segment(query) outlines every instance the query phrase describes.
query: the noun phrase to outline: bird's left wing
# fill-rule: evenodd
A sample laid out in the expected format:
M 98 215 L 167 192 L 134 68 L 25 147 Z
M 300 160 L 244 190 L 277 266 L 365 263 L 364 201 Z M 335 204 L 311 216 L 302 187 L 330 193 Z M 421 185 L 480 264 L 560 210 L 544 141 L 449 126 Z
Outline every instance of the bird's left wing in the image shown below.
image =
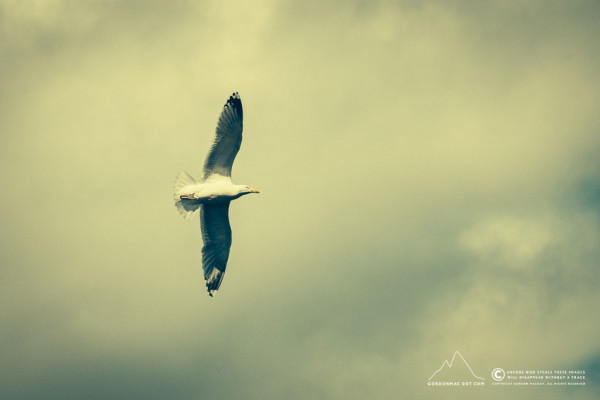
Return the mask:
M 204 244 L 202 251 L 202 264 L 207 287 L 210 296 L 212 297 L 211 291 L 215 291 L 219 289 L 225 271 L 230 249 L 232 238 L 228 215 L 229 202 L 224 203 L 212 203 L 203 204 L 200 214 L 202 237 Z
M 242 103 L 238 93 L 236 91 L 227 101 L 219 118 L 216 130 L 216 136 L 212 146 L 206 157 L 204 165 L 204 179 L 206 180 L 213 174 L 220 175 L 226 177 L 231 177 L 231 171 L 234 160 L 239 150 L 242 141 L 243 119 L 243 114 Z

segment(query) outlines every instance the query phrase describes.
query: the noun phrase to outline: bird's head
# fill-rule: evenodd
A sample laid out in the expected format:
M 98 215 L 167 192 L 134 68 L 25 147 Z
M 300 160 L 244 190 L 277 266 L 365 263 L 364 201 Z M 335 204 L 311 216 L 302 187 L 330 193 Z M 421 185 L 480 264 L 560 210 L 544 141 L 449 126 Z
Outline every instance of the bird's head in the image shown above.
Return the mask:
M 260 193 L 259 191 L 250 187 L 246 185 L 240 185 L 239 190 L 240 188 L 240 195 L 243 195 L 253 193 Z

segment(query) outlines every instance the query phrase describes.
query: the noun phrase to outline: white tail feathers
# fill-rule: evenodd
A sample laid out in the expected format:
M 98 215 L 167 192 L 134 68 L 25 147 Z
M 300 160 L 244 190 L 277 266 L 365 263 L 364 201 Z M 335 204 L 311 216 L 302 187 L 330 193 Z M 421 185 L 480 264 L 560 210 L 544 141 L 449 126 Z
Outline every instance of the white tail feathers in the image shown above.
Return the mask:
M 174 195 L 175 205 L 178 210 L 183 217 L 187 220 L 193 218 L 195 214 L 197 214 L 200 208 L 201 204 L 195 200 L 187 199 L 180 199 L 180 190 L 190 185 L 199 184 L 195 179 L 185 172 L 180 172 L 175 181 L 174 188 Z
M 187 173 L 183 171 L 178 174 L 178 175 L 175 181 L 175 183 L 174 188 L 176 193 L 183 188 L 187 186 L 193 185 L 199 183 L 198 181 L 197 181 L 191 176 Z
M 202 204 L 194 200 L 184 199 L 179 199 L 175 201 L 175 205 L 182 216 L 187 220 L 192 219 L 198 212 Z

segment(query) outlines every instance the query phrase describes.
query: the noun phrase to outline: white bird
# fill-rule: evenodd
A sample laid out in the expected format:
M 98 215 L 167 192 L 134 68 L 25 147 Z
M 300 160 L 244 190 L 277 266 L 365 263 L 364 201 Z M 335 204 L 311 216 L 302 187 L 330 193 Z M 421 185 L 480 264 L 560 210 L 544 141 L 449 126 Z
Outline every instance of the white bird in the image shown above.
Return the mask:
M 201 232 L 204 245 L 202 249 L 202 264 L 209 294 L 212 298 L 212 291 L 218 290 L 223 278 L 231 246 L 232 238 L 228 215 L 230 201 L 250 193 L 259 193 L 259 191 L 246 185 L 237 185 L 232 182 L 231 177 L 232 165 L 241 145 L 243 125 L 243 112 L 241 100 L 237 91 L 227 101 L 222 111 L 217 124 L 215 140 L 206 157 L 203 169 L 204 175 L 201 181 L 197 181 L 184 171 L 180 173 L 175 182 L 175 205 L 185 219 L 191 219 L 196 213 L 200 213 Z

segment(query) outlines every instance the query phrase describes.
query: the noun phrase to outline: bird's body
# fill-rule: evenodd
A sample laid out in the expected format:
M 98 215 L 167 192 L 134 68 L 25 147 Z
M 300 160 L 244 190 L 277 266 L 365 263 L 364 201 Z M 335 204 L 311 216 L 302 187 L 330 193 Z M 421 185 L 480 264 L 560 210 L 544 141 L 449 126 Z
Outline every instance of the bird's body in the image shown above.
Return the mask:
M 231 167 L 242 142 L 243 118 L 243 113 L 241 101 L 238 94 L 234 93 L 226 103 L 218 121 L 215 140 L 205 160 L 204 167 L 204 176 L 201 181 L 197 181 L 185 172 L 181 172 L 178 176 L 175 183 L 175 205 L 184 218 L 190 219 L 199 212 L 204 245 L 202 251 L 202 263 L 208 291 L 211 297 L 211 292 L 219 289 L 227 263 L 231 242 L 231 229 L 229 224 L 228 211 L 230 202 L 246 194 L 259 192 L 247 186 L 234 184 L 231 179 Z
M 196 202 L 199 204 L 228 202 L 238 198 L 245 194 L 246 186 L 244 185 L 234 185 L 230 179 L 221 179 L 211 182 L 199 183 L 190 185 L 183 188 L 178 193 L 180 199 L 191 200 Z

